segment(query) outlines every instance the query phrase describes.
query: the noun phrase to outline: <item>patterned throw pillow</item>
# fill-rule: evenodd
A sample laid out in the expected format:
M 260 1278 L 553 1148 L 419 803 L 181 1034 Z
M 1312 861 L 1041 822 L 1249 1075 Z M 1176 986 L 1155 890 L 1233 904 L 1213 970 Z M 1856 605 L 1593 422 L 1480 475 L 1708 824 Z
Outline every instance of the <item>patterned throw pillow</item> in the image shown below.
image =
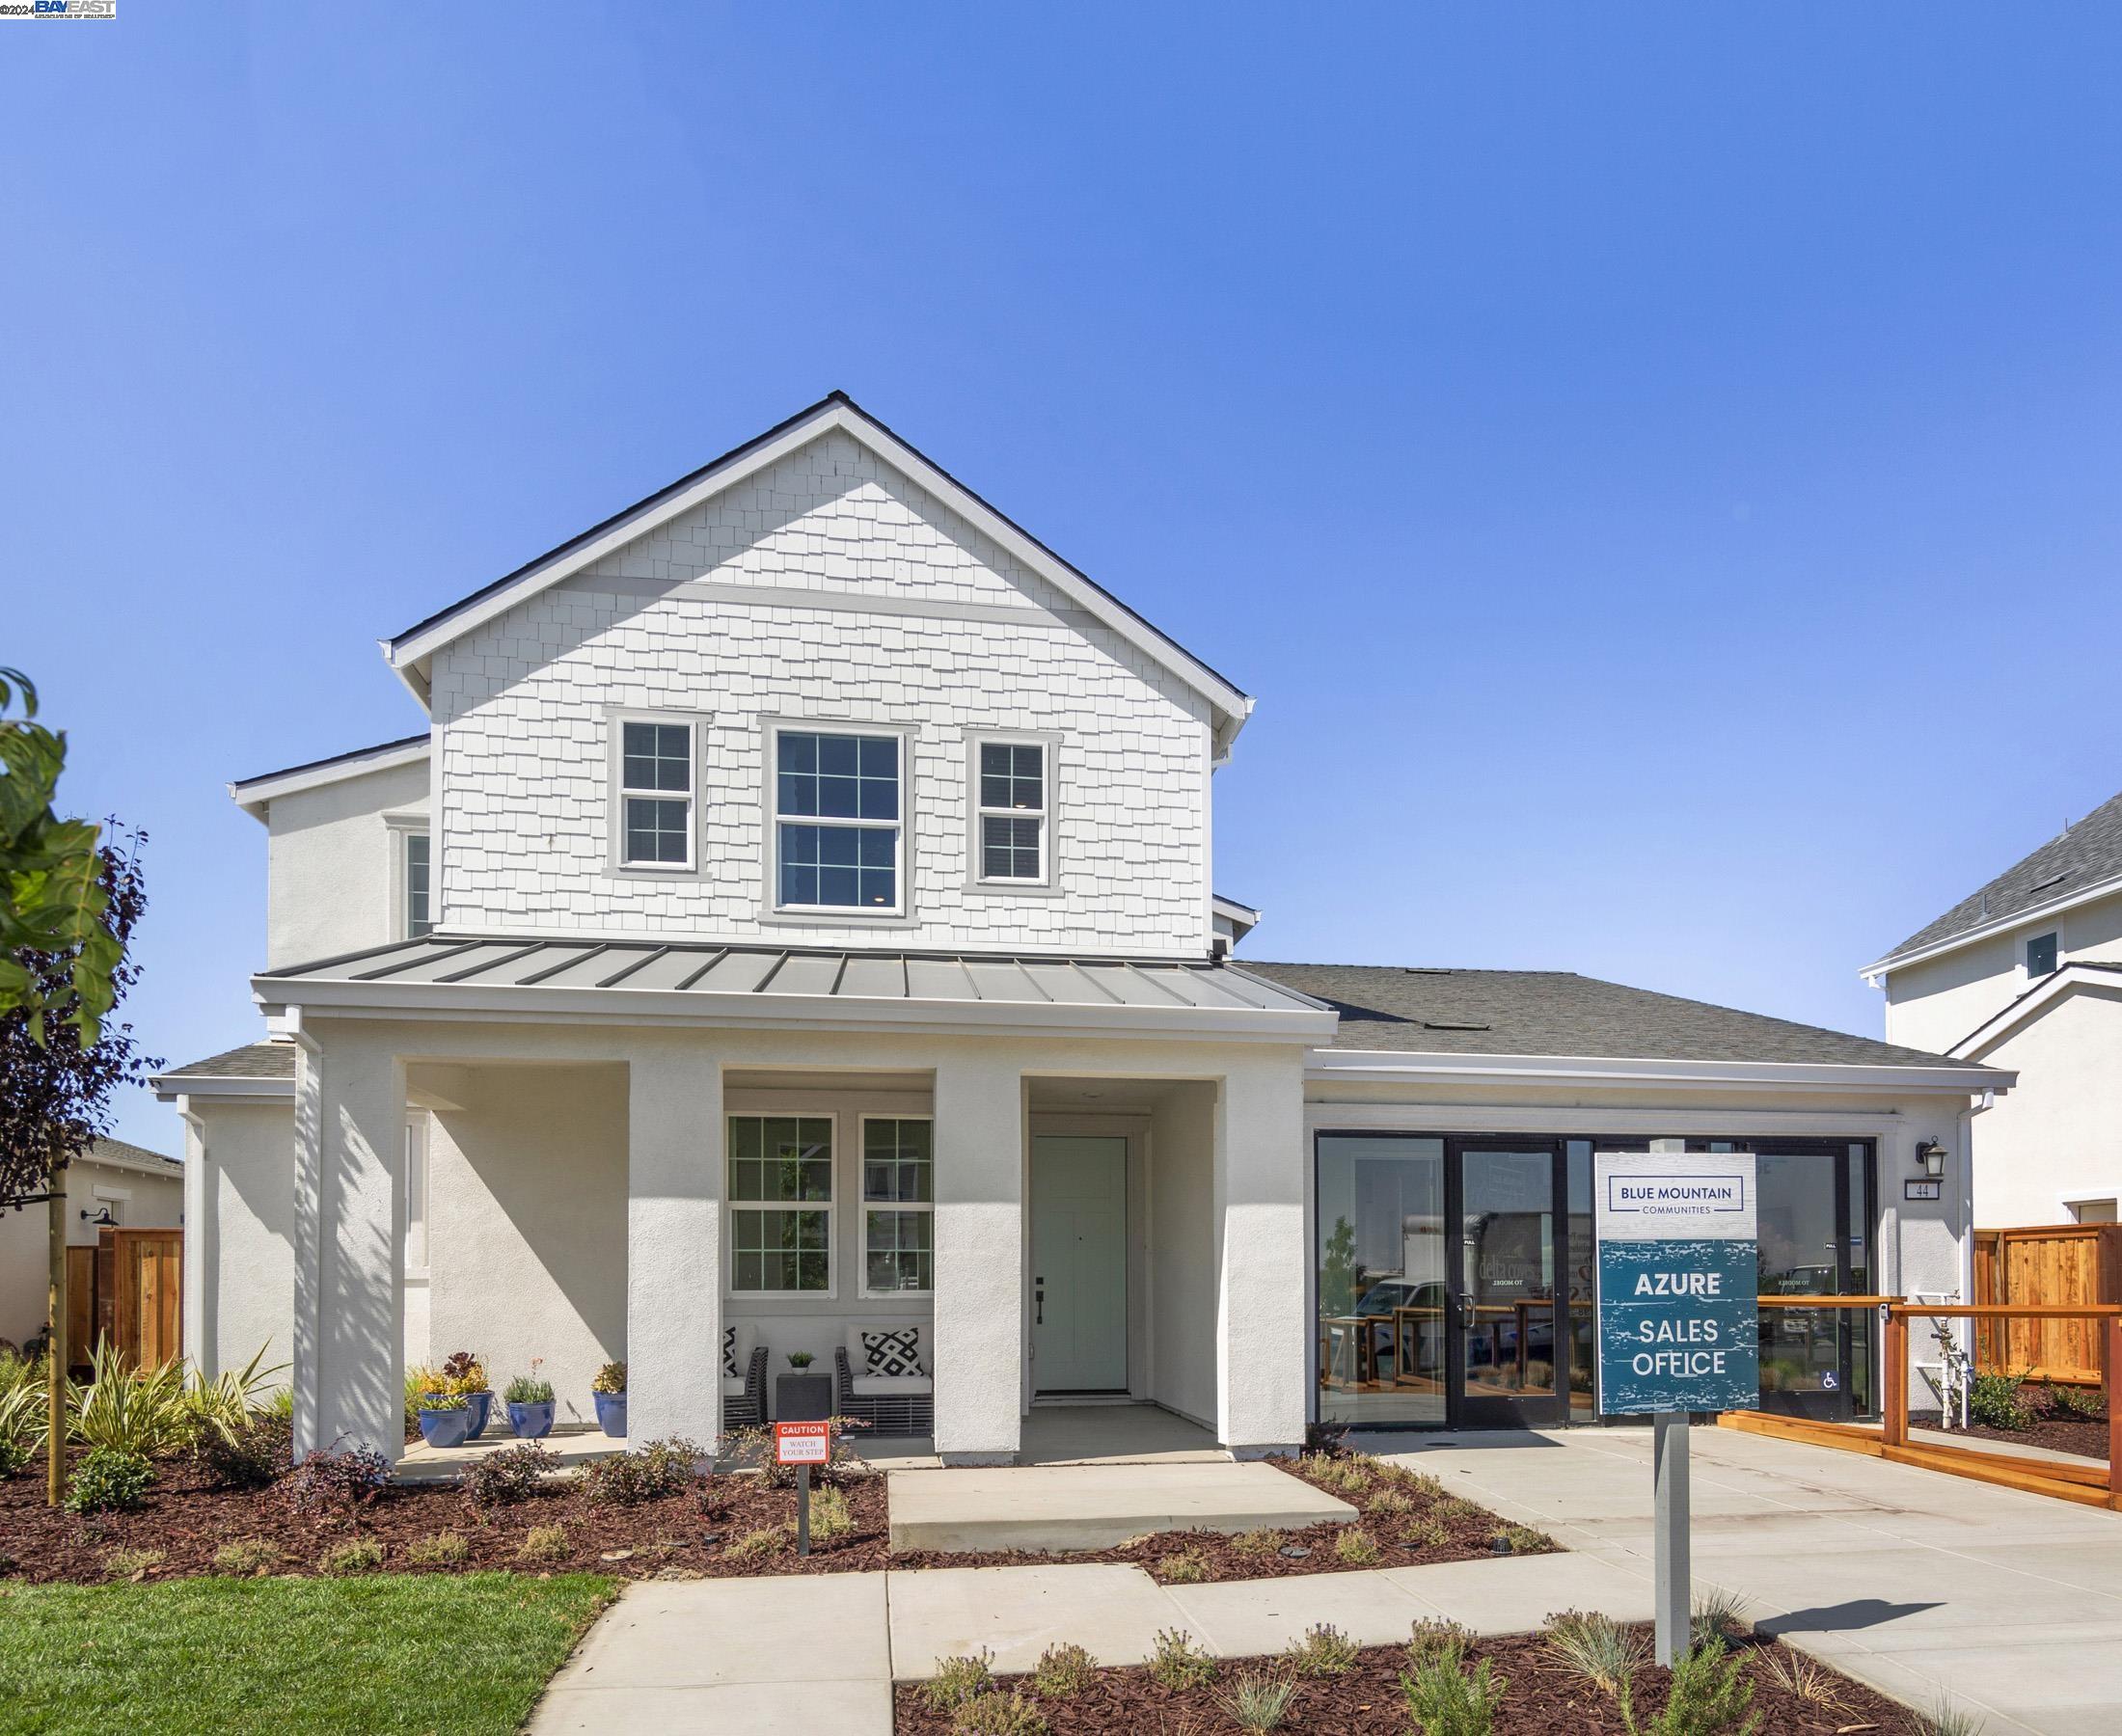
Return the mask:
M 919 1327 L 910 1327 L 902 1330 L 878 1332 L 862 1331 L 861 1336 L 867 1372 L 872 1377 L 889 1377 L 917 1375 L 923 1372 L 918 1360 Z
M 742 1378 L 746 1372 L 738 1365 L 736 1344 L 737 1329 L 733 1324 L 724 1328 L 722 1336 L 722 1371 L 726 1378 Z

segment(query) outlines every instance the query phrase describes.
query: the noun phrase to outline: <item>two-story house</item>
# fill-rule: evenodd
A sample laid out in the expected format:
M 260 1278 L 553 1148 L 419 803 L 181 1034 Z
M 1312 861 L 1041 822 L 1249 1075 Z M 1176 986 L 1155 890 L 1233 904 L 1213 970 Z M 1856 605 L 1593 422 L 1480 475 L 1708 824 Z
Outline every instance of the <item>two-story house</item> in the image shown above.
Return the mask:
M 1888 1040 L 2013 1071 L 2020 1085 L 1980 1116 L 1975 1204 L 1983 1227 L 2114 1221 L 2122 1195 L 2122 795 L 2117 795 L 1954 906 L 1864 970 L 1866 979 L 1885 990 Z
M 263 1041 L 164 1076 L 188 1128 L 188 1342 L 208 1370 L 241 1362 L 268 1339 L 291 1351 L 299 1444 L 366 1439 L 396 1454 L 403 1364 L 471 1347 L 500 1378 L 539 1362 L 578 1418 L 599 1364 L 627 1362 L 635 1435 L 716 1436 L 757 1345 L 839 1366 L 840 1390 L 962 1462 L 1009 1461 L 1033 1405 L 1134 1399 L 1190 1419 L 1236 1453 L 1292 1446 L 1313 1423 L 1553 1423 L 1592 1414 L 1591 1179 L 1594 1147 L 1758 1150 L 1765 1283 L 1789 1293 L 1956 1288 L 1967 1231 L 1963 1122 L 1972 1095 L 2010 1083 L 1991 1068 L 1560 973 L 1236 963 L 1258 913 L 1213 891 L 1211 792 L 1253 700 L 838 393 L 387 641 L 383 652 L 427 719 L 418 735 L 233 785 L 269 838 Z M 1878 1368 L 1864 1313 L 1780 1313 L 1764 1360 L 1776 1405 L 1841 1416 L 1869 1409 Z M 1903 1200 L 1933 1153 L 1952 1153 L 1940 1199 Z

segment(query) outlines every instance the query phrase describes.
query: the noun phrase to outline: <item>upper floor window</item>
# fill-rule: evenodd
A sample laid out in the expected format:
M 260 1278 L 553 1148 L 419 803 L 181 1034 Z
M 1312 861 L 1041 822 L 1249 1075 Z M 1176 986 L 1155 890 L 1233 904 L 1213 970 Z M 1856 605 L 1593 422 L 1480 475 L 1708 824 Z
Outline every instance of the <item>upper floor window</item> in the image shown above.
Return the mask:
M 403 907 L 406 937 L 421 937 L 432 931 L 430 833 L 409 830 L 403 836 Z
M 690 869 L 694 863 L 694 733 L 690 723 L 625 719 L 621 724 L 619 766 L 620 832 L 618 861 L 624 867 L 658 869 Z
M 2026 950 L 2027 972 L 2029 977 L 2041 977 L 2054 972 L 2058 965 L 2058 936 L 2053 932 L 2027 939 Z
M 1047 810 L 1049 783 L 1046 746 L 1035 742 L 984 741 L 977 744 L 976 826 L 979 880 L 1042 884 L 1047 880 Z
M 783 728 L 775 735 L 775 872 L 777 905 L 783 909 L 835 909 L 895 913 L 901 909 L 901 738 L 895 734 L 829 733 Z

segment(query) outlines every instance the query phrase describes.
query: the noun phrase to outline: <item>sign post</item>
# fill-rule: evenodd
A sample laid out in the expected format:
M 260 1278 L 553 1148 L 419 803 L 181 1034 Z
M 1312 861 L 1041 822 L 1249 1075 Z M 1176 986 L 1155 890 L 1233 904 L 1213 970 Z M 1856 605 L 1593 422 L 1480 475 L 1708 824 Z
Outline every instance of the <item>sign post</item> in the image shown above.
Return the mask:
M 799 1496 L 798 1516 L 798 1556 L 807 1557 L 809 1550 L 811 1466 L 830 1462 L 830 1424 L 824 1421 L 776 1423 L 775 1427 L 776 1460 L 779 1465 L 796 1467 Z
M 1758 1408 L 1757 1251 L 1755 1159 L 1749 1153 L 1599 1153 L 1595 1157 L 1599 1411 L 1607 1415 L 1653 1415 L 1656 1663 L 1669 1668 L 1691 1642 L 1688 1422 L 1691 1412 Z

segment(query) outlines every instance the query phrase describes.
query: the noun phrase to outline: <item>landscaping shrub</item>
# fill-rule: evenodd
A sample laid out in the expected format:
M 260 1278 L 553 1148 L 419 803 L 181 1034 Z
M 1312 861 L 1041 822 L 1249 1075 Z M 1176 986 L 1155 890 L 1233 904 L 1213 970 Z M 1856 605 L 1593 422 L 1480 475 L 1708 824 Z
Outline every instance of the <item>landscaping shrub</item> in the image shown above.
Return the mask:
M 95 1446 L 74 1470 L 63 1505 L 75 1514 L 134 1509 L 141 1505 L 148 1490 L 155 1479 L 154 1468 L 143 1453 L 117 1447 Z
M 1096 1662 L 1092 1654 L 1082 1646 L 1072 1643 L 1057 1643 L 1048 1647 L 1042 1655 L 1032 1677 L 1033 1687 L 1043 1697 L 1067 1698 L 1089 1687 L 1095 1679 Z
M 29 1444 L 0 1436 L 0 1481 L 13 1477 L 35 1456 L 35 1449 Z
M 67 1401 L 70 1434 L 92 1449 L 105 1448 L 150 1458 L 180 1451 L 190 1444 L 196 1429 L 196 1415 L 186 1401 L 184 1368 L 177 1361 L 138 1371 L 128 1369 L 115 1347 L 107 1338 L 100 1339 L 91 1358 L 91 1379 L 86 1386 L 68 1381 Z
M 1211 1564 L 1203 1551 L 1193 1546 L 1160 1559 L 1152 1563 L 1151 1570 L 1155 1577 L 1164 1584 L 1183 1585 L 1202 1583 L 1210 1578 L 1212 1571 Z
M 814 1542 L 826 1542 L 850 1533 L 854 1528 L 854 1517 L 845 1495 L 836 1489 L 825 1488 L 814 1492 L 811 1505 L 810 1534 Z
M 1805 1655 L 1781 1644 L 1765 1646 L 1755 1654 L 1761 1668 L 1771 1680 L 1797 1698 L 1839 1715 L 1846 1714 L 1846 1706 L 1834 1672 Z
M 2062 1419 L 2096 1422 L 2106 1421 L 2106 1405 L 2099 1391 L 2058 1385 L 2051 1381 L 2044 1384 L 2043 1401 L 2045 1409 L 2053 1416 Z
M 1274 1557 L 1287 1541 L 1286 1533 L 1274 1530 L 1256 1530 L 1239 1534 L 1232 1539 L 1231 1547 L 1234 1553 L 1244 1559 L 1252 1560 L 1264 1560 Z
M 269 1412 L 258 1412 L 231 1430 L 215 1424 L 199 1429 L 193 1448 L 194 1458 L 202 1472 L 214 1486 L 225 1488 L 258 1488 L 269 1484 L 289 1468 L 291 1460 L 291 1427 L 287 1422 Z
M 284 1485 L 289 1505 L 298 1515 L 318 1522 L 345 1521 L 379 1496 L 388 1482 L 388 1463 L 380 1452 L 364 1449 L 343 1451 L 329 1450 L 313 1452 L 296 1467 Z
M 167 1559 L 165 1550 L 120 1548 L 105 1552 L 102 1562 L 106 1577 L 111 1580 L 144 1580 L 153 1568 L 162 1564 Z
M 1522 1554 L 1543 1553 L 1556 1547 L 1551 1537 L 1537 1530 L 1522 1526 L 1512 1525 L 1506 1527 L 1500 1535 L 1511 1553 Z
M 1368 1514 L 1397 1517 L 1412 1514 L 1418 1508 L 1415 1499 L 1405 1491 L 1392 1486 L 1384 1486 L 1371 1495 L 1364 1505 Z
M 622 1360 L 605 1364 L 593 1378 L 591 1384 L 592 1392 L 612 1396 L 624 1394 L 627 1390 L 627 1366 Z
M 953 1716 L 952 1729 L 955 1736 L 1047 1736 L 1048 1726 L 1034 1705 L 1019 1692 L 1004 1693 L 998 1690 L 982 1694 L 961 1705 Z
M 268 1540 L 258 1536 L 233 1540 L 218 1549 L 213 1559 L 214 1572 L 231 1577 L 253 1577 L 279 1565 L 283 1558 L 282 1550 Z
M 1744 1656 L 1728 1653 L 1719 1644 L 1693 1646 L 1676 1661 L 1672 1671 L 1666 1705 L 1656 1718 L 1640 1724 L 1634 1715 L 1629 1685 L 1624 1682 L 1620 1699 L 1624 1724 L 1632 1736 L 1752 1736 L 1761 1728 L 1761 1716 L 1749 1713 L 1755 1685 L 1743 1675 Z
M 441 1532 L 415 1539 L 405 1546 L 406 1559 L 414 1564 L 427 1566 L 463 1564 L 469 1558 L 470 1553 L 468 1541 L 459 1533 L 446 1530 Z
M 518 1550 L 519 1559 L 535 1563 L 548 1563 L 565 1560 L 571 1552 L 571 1545 L 566 1531 L 560 1525 L 533 1526 L 527 1533 Z
M 544 1475 L 558 1466 L 555 1457 L 535 1442 L 525 1442 L 478 1456 L 467 1465 L 460 1478 L 460 1492 L 467 1505 L 476 1508 L 514 1505 L 530 1500 L 536 1493 Z
M 385 1547 L 379 1540 L 372 1538 L 356 1538 L 327 1549 L 318 1560 L 318 1572 L 335 1577 L 348 1576 L 373 1571 L 381 1566 L 385 1558 Z
M 1457 1668 L 1472 1638 L 1468 1630 L 1453 1622 L 1429 1619 L 1414 1621 L 1405 1650 L 1409 1668 L 1418 1671 L 1430 1662 L 1449 1656 L 1454 1669 Z
M 1340 1561 L 1357 1568 L 1372 1566 L 1380 1559 L 1381 1550 L 1375 1540 L 1360 1527 L 1350 1527 L 1336 1536 L 1335 1553 Z
M 41 1381 L 43 1364 L 15 1361 L 0 1370 L 0 1478 L 11 1476 L 33 1457 L 44 1438 L 47 1397 Z
M 2024 1375 L 2015 1373 L 1996 1374 L 1977 1374 L 1973 1376 L 1969 1400 L 1970 1421 L 1977 1425 L 2009 1432 L 2024 1431 L 2031 1425 L 2032 1418 L 2018 1397 Z
M 939 1712 L 950 1712 L 994 1688 L 992 1670 L 993 1652 L 984 1648 L 974 1653 L 937 1659 L 937 1672 L 921 1691 L 930 1706 Z
M 1463 1646 L 1455 1640 L 1410 1675 L 1401 1674 L 1401 1688 L 1408 1709 L 1426 1736 L 1492 1736 L 1496 1716 L 1508 1689 L 1508 1680 L 1494 1674 L 1491 1663 L 1484 1659 L 1469 1673 L 1463 1667 Z
M 695 1462 L 707 1455 L 696 1444 L 679 1437 L 671 1437 L 625 1453 L 612 1455 L 591 1461 L 583 1472 L 583 1494 L 593 1504 L 631 1505 L 682 1493 L 696 1479 Z
M 522 1405 L 552 1403 L 556 1401 L 554 1387 L 550 1381 L 534 1375 L 516 1375 L 508 1383 L 503 1396 L 504 1403 Z
M 1262 1736 L 1279 1726 L 1287 1715 L 1290 1702 L 1295 1691 L 1294 1680 L 1257 1673 L 1249 1673 L 1240 1677 L 1221 1703 L 1230 1717 L 1247 1736 Z
M 1359 1650 L 1350 1638 L 1329 1624 L 1319 1624 L 1311 1628 L 1286 1650 L 1284 1657 L 1298 1676 L 1322 1677 L 1342 1674 L 1353 1668 Z
M 793 1526 L 775 1525 L 752 1531 L 730 1544 L 726 1552 L 731 1559 L 747 1562 L 768 1560 L 781 1555 L 794 1545 L 795 1537 Z
M 1215 1661 L 1196 1646 L 1191 1637 L 1181 1630 L 1159 1630 L 1155 1637 L 1153 1654 L 1148 1665 L 1149 1673 L 1159 1685 L 1176 1692 L 1205 1686 L 1216 1677 Z
M 1947 1697 L 1941 1696 L 1930 1708 L 1917 1713 L 1917 1724 L 1920 1736 L 1983 1736 L 1985 1727 L 1983 1720 L 1976 1714 L 1959 1707 Z
M 1696 1596 L 1691 1618 L 1690 1643 L 1697 1648 L 1708 1646 L 1724 1647 L 1732 1637 L 1746 1633 L 1750 1625 L 1743 1617 L 1741 1600 L 1727 1592 L 1712 1589 Z
M 1604 1614 L 1571 1611 L 1549 1615 L 1546 1636 L 1547 1646 L 1565 1667 L 1611 1697 L 1618 1696 L 1645 1657 L 1641 1637 Z

